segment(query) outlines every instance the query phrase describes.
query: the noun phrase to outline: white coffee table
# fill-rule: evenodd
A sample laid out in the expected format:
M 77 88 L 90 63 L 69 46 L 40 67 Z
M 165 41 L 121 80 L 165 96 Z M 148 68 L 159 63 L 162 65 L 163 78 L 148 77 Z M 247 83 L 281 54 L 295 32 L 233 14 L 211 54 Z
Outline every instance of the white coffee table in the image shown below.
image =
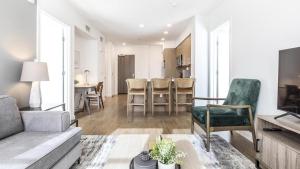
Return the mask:
M 107 163 L 105 164 L 104 169 L 128 169 L 132 158 L 139 154 L 142 150 L 149 150 L 149 144 L 154 143 L 156 138 L 160 135 L 133 135 L 120 135 L 116 137 L 116 142 L 111 151 L 108 157 Z M 187 154 L 186 158 L 183 160 L 182 169 L 198 169 L 205 168 L 203 164 L 204 164 L 204 159 L 198 159 L 199 156 L 193 145 L 193 141 L 195 138 L 195 136 L 186 134 L 174 134 L 172 135 L 162 135 L 163 137 L 172 139 L 176 144 L 177 150 L 183 151 Z

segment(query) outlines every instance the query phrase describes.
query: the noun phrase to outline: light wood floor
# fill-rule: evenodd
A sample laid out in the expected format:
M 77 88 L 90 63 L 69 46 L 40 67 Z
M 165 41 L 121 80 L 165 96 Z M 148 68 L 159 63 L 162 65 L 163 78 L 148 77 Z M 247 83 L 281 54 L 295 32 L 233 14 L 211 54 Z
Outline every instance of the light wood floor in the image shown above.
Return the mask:
M 133 112 L 133 119 L 127 118 L 126 111 L 126 103 L 127 95 L 119 95 L 111 98 L 107 98 L 104 103 L 105 109 L 98 110 L 96 107 L 92 109 L 92 113 L 93 114 L 89 115 L 85 112 L 78 113 L 76 117 L 79 121 L 79 125 L 83 130 L 83 134 L 90 135 L 103 135 L 118 134 L 135 133 L 133 134 L 154 133 L 168 134 L 177 133 L 190 133 L 191 120 L 191 116 L 190 112 L 180 112 L 177 116 L 173 113 L 170 117 L 167 112 L 156 112 L 154 117 L 149 111 L 145 118 L 142 112 Z M 253 149 L 252 143 L 248 140 L 235 132 L 231 135 L 227 132 L 218 132 L 219 135 L 229 142 L 241 152 L 251 160 L 254 161 L 255 154 Z M 196 128 L 196 132 L 200 133 L 202 132 L 200 128 Z

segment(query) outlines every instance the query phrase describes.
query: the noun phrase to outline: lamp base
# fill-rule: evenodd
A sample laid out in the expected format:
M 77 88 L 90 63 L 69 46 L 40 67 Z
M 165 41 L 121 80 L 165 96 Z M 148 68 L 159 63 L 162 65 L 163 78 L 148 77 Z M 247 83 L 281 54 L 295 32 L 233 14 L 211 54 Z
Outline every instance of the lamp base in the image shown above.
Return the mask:
M 31 90 L 29 103 L 30 107 L 34 108 L 38 108 L 41 107 L 42 101 L 41 95 L 40 82 L 32 82 L 32 85 Z

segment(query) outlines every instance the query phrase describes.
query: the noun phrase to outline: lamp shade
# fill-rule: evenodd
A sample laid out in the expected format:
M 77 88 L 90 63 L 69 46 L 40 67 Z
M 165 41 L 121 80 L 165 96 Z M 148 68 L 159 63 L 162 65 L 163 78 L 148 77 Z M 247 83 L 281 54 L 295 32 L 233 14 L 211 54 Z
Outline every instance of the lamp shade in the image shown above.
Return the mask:
M 24 62 L 21 76 L 20 81 L 28 82 L 39 81 L 49 81 L 49 77 L 47 63 L 43 62 Z

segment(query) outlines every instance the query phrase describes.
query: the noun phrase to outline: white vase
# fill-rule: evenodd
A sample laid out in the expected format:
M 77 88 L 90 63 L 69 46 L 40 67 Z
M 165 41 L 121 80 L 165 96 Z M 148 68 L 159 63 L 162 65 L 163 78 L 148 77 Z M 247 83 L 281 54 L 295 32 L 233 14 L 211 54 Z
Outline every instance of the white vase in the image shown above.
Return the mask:
M 175 164 L 163 164 L 160 162 L 158 162 L 158 169 L 175 169 Z

